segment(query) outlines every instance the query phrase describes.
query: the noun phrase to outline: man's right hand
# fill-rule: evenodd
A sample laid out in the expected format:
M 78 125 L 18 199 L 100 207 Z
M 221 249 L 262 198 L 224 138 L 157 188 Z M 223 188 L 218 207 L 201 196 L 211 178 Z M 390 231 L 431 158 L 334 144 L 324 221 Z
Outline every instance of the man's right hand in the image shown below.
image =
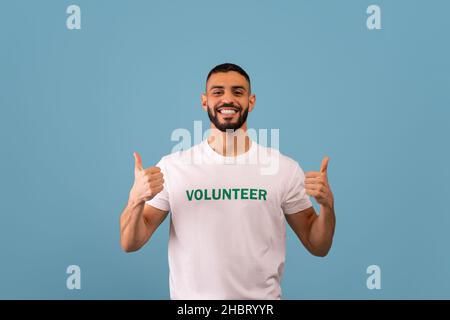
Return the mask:
M 129 202 L 136 204 L 140 204 L 153 198 L 160 192 L 163 190 L 163 185 L 164 181 L 163 174 L 159 167 L 151 167 L 144 169 L 142 166 L 142 160 L 138 152 L 134 152 L 135 164 L 135 171 L 134 169 L 135 178 L 133 186 L 130 192 Z

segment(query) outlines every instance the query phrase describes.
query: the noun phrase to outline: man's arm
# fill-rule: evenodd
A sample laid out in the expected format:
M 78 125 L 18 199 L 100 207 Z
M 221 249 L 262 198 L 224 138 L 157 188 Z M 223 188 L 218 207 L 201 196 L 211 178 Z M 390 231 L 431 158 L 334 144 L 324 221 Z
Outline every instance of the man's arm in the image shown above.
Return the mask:
M 313 207 L 308 208 L 295 214 L 286 214 L 285 216 L 288 223 L 308 251 L 313 255 L 323 257 L 327 255 L 332 245 L 333 238 L 335 227 L 335 219 L 334 208 L 329 208 L 321 206 L 320 214 L 318 216 Z
M 121 245 L 124 251 L 129 252 L 135 251 L 141 248 L 150 238 L 153 233 L 163 221 L 167 215 L 168 211 L 164 211 L 145 204 L 146 201 L 154 198 L 157 194 L 163 190 L 164 178 L 160 168 L 156 167 L 152 167 L 145 169 L 142 166 L 142 161 L 140 156 L 137 152 L 134 154 L 135 160 L 135 180 L 130 192 L 127 206 L 122 213 L 120 219 L 120 225 Z
M 323 257 L 327 255 L 331 247 L 333 239 L 335 226 L 334 198 L 328 181 L 327 170 L 329 158 L 325 157 L 322 162 L 321 167 L 319 172 L 308 172 L 305 176 L 305 191 L 309 196 L 313 196 L 320 206 L 320 212 L 318 216 L 313 207 L 311 207 L 297 213 L 285 215 L 289 224 L 306 248 L 314 255 Z
M 168 212 L 161 210 L 149 205 L 146 205 L 145 202 L 137 203 L 130 201 L 120 217 L 121 241 L 121 245 L 124 251 L 131 252 L 138 250 L 148 241 L 154 232 L 167 216 Z

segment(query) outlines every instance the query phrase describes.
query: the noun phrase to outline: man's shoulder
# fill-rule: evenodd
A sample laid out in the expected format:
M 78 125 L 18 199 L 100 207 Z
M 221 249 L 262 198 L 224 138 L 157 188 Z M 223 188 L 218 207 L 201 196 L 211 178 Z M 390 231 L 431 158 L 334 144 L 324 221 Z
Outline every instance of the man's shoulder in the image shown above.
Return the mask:
M 269 147 L 258 144 L 257 143 L 258 152 L 258 156 L 262 161 L 263 162 L 269 158 L 273 161 L 273 159 L 277 159 L 279 162 L 280 166 L 289 169 L 287 170 L 294 169 L 298 165 L 299 165 L 297 161 L 291 157 L 283 153 L 278 149 L 277 148 Z

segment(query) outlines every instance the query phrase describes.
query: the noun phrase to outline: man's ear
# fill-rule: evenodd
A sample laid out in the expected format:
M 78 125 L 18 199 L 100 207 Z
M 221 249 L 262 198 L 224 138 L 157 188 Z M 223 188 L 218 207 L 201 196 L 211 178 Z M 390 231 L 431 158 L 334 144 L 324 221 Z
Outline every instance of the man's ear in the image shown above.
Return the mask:
M 201 96 L 201 101 L 203 110 L 206 111 L 207 111 L 207 98 L 205 93 L 204 92 Z
M 249 112 L 251 112 L 253 110 L 256 103 L 256 96 L 255 94 L 251 94 L 249 98 Z

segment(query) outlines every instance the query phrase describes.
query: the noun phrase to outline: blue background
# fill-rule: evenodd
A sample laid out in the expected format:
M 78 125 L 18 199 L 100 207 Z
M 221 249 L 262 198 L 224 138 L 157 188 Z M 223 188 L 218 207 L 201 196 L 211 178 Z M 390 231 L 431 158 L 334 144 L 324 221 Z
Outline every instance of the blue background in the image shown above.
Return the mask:
M 282 286 L 285 299 L 337 298 L 378 299 L 450 298 L 449 211 L 450 28 L 449 1 L 266 1 L 259 0 L 199 1 L 0 1 L 0 138 L 1 145 L 0 216 L 0 298 L 114 299 L 118 298 L 169 299 L 167 250 L 168 218 L 141 252 L 126 255 L 119 246 L 119 216 L 126 203 L 133 178 L 133 151 L 140 151 L 145 166 L 153 165 L 176 144 L 169 137 L 176 127 L 193 131 L 193 121 L 202 120 L 204 129 L 210 124 L 199 103 L 207 72 L 217 64 L 229 61 L 240 65 L 249 72 L 258 103 L 248 119 L 250 128 L 280 128 L 281 151 L 297 160 L 305 171 L 318 170 L 323 156 L 330 155 L 329 178 L 335 197 L 337 224 L 334 246 L 326 259 L 309 255 L 289 228 L 286 267 Z M 66 29 L 66 9 L 71 3 L 81 6 L 81 30 Z M 367 7 L 373 3 L 381 6 L 382 30 L 367 30 Z M 81 290 L 66 289 L 66 267 L 72 264 L 81 266 Z M 381 290 L 368 290 L 366 268 L 373 263 L 381 268 Z

